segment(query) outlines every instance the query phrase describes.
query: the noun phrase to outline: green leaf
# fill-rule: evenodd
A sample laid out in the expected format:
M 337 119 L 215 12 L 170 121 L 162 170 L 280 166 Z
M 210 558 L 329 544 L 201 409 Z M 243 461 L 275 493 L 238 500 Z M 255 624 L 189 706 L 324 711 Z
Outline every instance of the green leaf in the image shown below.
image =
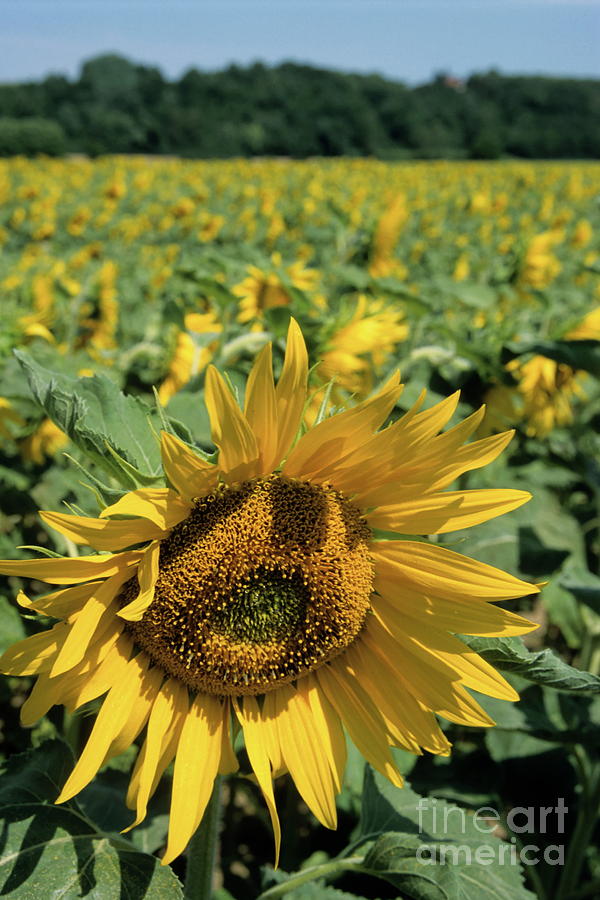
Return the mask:
M 0 596 L 0 654 L 4 653 L 8 647 L 26 637 L 23 620 L 19 612 L 11 602 L 5 596 Z
M 124 800 L 129 782 L 129 774 L 115 769 L 106 768 L 95 777 L 92 783 L 79 794 L 77 800 L 79 806 L 88 818 L 92 820 L 102 831 L 117 834 L 130 825 L 134 817 L 132 811 L 126 808 Z M 168 815 L 170 803 L 170 781 L 163 778 L 150 802 L 147 816 L 141 824 L 128 833 L 128 837 L 136 848 L 147 853 L 153 853 L 164 846 L 168 828 Z
M 46 741 L 37 749 L 13 757 L 5 764 L 0 779 L 0 815 L 3 831 L 3 853 L 0 862 L 0 894 L 18 900 L 36 900 L 40 897 L 85 897 L 89 900 L 105 900 L 109 897 L 142 897 L 146 900 L 180 900 L 183 895 L 178 881 L 169 868 L 160 866 L 158 859 L 135 849 L 128 841 L 100 832 L 74 803 L 57 806 L 52 804 L 74 763 L 69 748 L 60 741 Z
M 478 653 L 488 662 L 499 669 L 516 674 L 531 682 L 561 691 L 580 694 L 593 694 L 600 693 L 600 677 L 584 671 L 576 669 L 566 663 L 549 649 L 530 653 L 519 637 L 502 637 L 490 638 L 466 636 L 460 635 L 461 640 Z
M 600 696 L 585 694 L 568 694 L 530 684 L 524 687 L 521 682 L 521 700 L 516 703 L 476 694 L 476 698 L 496 723 L 496 727 L 486 733 L 486 743 L 493 742 L 493 735 L 499 730 L 529 735 L 537 741 L 547 741 L 544 751 L 550 749 L 547 744 L 567 744 L 580 743 L 595 747 L 600 743 Z M 524 755 L 524 748 L 520 747 L 516 755 Z M 512 682 L 522 681 L 510 675 Z M 536 752 L 542 752 L 539 746 Z
M 366 856 L 361 871 L 384 879 L 402 891 L 404 895 L 420 900 L 452 900 L 456 897 L 463 897 L 458 866 L 429 865 L 420 861 L 416 854 L 428 846 L 417 837 L 398 833 L 389 833 L 380 836 Z
M 498 298 L 497 291 L 488 285 L 465 282 L 460 283 L 451 283 L 448 288 L 450 293 L 466 306 L 476 309 L 484 309 L 493 307 L 497 304 Z
M 494 900 L 533 900 L 533 895 L 523 887 L 521 870 L 518 864 L 506 864 L 506 859 L 510 859 L 511 846 L 490 834 L 490 826 L 475 818 L 473 814 L 441 800 L 421 797 L 407 786 L 401 789 L 396 788 L 380 775 L 367 766 L 361 820 L 361 831 L 364 836 L 378 836 L 360 866 L 360 871 L 385 879 L 401 891 L 402 895 L 417 900 L 481 900 L 482 896 Z
M 52 372 L 39 365 L 24 352 L 14 351 L 27 375 L 31 391 L 48 416 L 70 437 L 74 444 L 117 479 L 135 488 L 158 482 L 161 473 L 160 450 L 150 423 L 153 417 L 157 421 L 156 410 L 150 410 L 137 398 L 124 395 L 112 381 L 103 375 L 76 379 Z
M 568 646 L 572 649 L 580 649 L 583 640 L 585 629 L 577 601 L 570 590 L 566 590 L 557 579 L 549 583 L 544 589 L 542 598 L 551 623 L 559 627 Z
M 568 568 L 560 578 L 560 585 L 574 596 L 579 601 L 584 604 L 596 613 L 600 615 L 600 578 L 596 575 L 580 566 L 574 566 Z
M 345 891 L 340 891 L 333 887 L 327 887 L 320 881 L 318 882 L 310 882 L 295 889 L 287 894 L 288 900 L 353 900 L 360 899 L 359 895 L 351 894 Z

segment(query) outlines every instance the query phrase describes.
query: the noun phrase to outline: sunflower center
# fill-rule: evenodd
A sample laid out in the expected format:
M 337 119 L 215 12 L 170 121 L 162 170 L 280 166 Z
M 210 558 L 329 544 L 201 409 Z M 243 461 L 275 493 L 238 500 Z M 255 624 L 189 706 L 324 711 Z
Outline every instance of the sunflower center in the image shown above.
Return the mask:
M 269 572 L 263 568 L 255 572 L 250 583 L 245 583 L 233 590 L 229 601 L 214 611 L 210 621 L 213 631 L 227 636 L 234 641 L 243 641 L 261 643 L 271 640 L 281 640 L 299 628 L 306 613 L 308 594 L 300 576 L 295 574 L 285 580 L 279 572 Z
M 362 629 L 370 604 L 374 570 L 367 551 L 370 533 L 358 508 L 332 488 L 272 474 L 219 490 L 197 501 L 189 517 L 175 528 L 161 544 L 159 570 L 153 601 L 140 621 L 128 624 L 135 641 L 165 672 L 196 690 L 222 695 L 261 694 L 327 663 L 351 644 Z M 133 578 L 122 593 L 121 603 L 130 603 L 140 589 Z

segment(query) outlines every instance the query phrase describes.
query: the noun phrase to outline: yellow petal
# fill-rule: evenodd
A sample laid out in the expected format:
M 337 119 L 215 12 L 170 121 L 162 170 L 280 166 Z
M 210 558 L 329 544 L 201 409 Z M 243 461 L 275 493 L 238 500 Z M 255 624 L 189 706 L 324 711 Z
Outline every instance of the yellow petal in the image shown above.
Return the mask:
M 308 364 L 307 350 L 301 330 L 297 322 L 292 317 L 289 324 L 285 356 L 282 371 L 276 387 L 278 438 L 275 458 L 278 464 L 287 454 L 299 430 L 307 394 Z
M 424 666 L 433 666 L 444 674 L 451 668 L 465 685 L 487 695 L 511 701 L 519 701 L 519 695 L 492 666 L 456 638 L 423 622 L 408 617 L 404 618 L 400 611 L 388 619 L 379 607 L 376 613 L 379 620 L 384 626 L 403 647 L 422 660 Z M 438 660 L 444 665 L 439 667 Z
M 275 691 L 276 713 L 276 722 L 283 759 L 300 794 L 317 819 L 326 827 L 335 829 L 337 824 L 337 813 L 335 803 L 335 789 L 329 763 L 322 751 L 320 731 L 305 698 L 290 686 L 285 685 Z
M 136 550 L 118 554 L 108 554 L 85 556 L 74 558 L 67 557 L 24 560 L 6 560 L 0 561 L 0 574 L 13 575 L 33 578 L 40 581 L 61 585 L 76 584 L 91 579 L 108 577 L 137 562 L 141 556 Z
M 0 658 L 0 670 L 3 674 L 21 676 L 37 674 L 50 669 L 57 654 L 69 630 L 65 623 L 61 623 L 48 630 L 22 640 L 9 647 Z
M 38 514 L 45 523 L 77 544 L 85 544 L 97 550 L 118 550 L 153 539 L 165 537 L 168 533 L 147 519 L 135 519 L 114 521 L 105 519 L 82 517 L 50 511 L 43 511 Z
M 366 692 L 349 671 L 342 655 L 334 660 L 331 664 L 320 667 L 315 673 L 320 687 L 338 713 L 356 747 L 371 765 L 398 787 L 402 787 L 403 781 L 391 757 L 384 723 L 379 713 Z
M 314 720 L 316 729 L 321 739 L 322 751 L 328 760 L 332 775 L 334 788 L 336 793 L 341 791 L 347 755 L 347 748 L 342 726 L 339 716 L 325 695 L 320 689 L 313 672 L 298 680 L 298 694 L 304 698 L 310 709 Z
M 169 733 L 177 716 L 187 713 L 189 706 L 187 698 L 187 690 L 174 679 L 169 679 L 156 695 L 149 718 L 147 733 L 143 750 L 138 758 L 140 762 L 136 795 L 136 819 L 128 828 L 124 829 L 125 832 L 137 826 L 146 816 L 148 802 L 152 794 L 152 788 L 162 754 L 169 741 Z
M 60 679 L 51 679 L 47 672 L 40 674 L 29 696 L 22 706 L 20 712 L 21 724 L 25 727 L 30 727 L 46 714 L 51 707 L 61 702 L 61 694 L 64 687 L 64 681 Z
M 148 724 L 146 739 L 136 760 L 127 793 L 126 804 L 128 808 L 136 810 L 136 819 L 123 832 L 129 831 L 145 819 L 149 801 L 157 787 L 163 773 L 175 755 L 181 731 L 190 706 L 186 687 L 173 679 L 168 679 L 156 696 Z
M 278 866 L 281 842 L 281 829 L 275 802 L 269 758 L 263 737 L 261 712 L 255 697 L 247 694 L 234 704 L 234 708 L 243 730 L 245 745 L 251 767 L 255 774 L 267 806 L 272 824 L 275 842 L 275 855 L 274 868 Z
M 219 765 L 223 722 L 223 706 L 219 699 L 211 695 L 197 695 L 184 722 L 177 749 L 175 761 L 167 848 L 161 862 L 164 866 L 181 854 L 199 825 L 212 792 Z
M 447 492 L 431 495 L 425 495 L 396 502 L 392 505 L 380 506 L 371 512 L 366 517 L 370 527 L 410 534 L 428 535 L 446 533 L 475 525 L 511 511 L 531 499 L 531 494 L 525 491 L 501 489 Z
M 203 460 L 188 447 L 185 443 L 175 436 L 163 431 L 161 435 L 161 451 L 163 468 L 168 479 L 178 493 L 184 500 L 188 500 L 205 495 L 213 490 L 217 483 L 218 477 L 218 470 L 216 466 Z
M 343 459 L 371 437 L 374 431 L 381 426 L 389 414 L 402 390 L 397 372 L 375 396 L 350 409 L 326 419 L 310 430 L 302 437 L 292 451 L 283 467 L 284 473 L 293 477 L 308 476 L 323 479 L 333 475 L 337 468 L 341 466 Z
M 228 704 L 224 703 L 224 720 L 222 732 L 222 737 L 219 768 L 217 772 L 221 775 L 229 775 L 239 770 L 239 764 L 233 748 L 232 741 L 236 738 L 232 732 L 231 711 Z
M 408 426 L 417 415 L 426 393 L 424 390 L 413 407 L 394 423 L 375 433 L 363 444 L 347 456 L 343 461 L 339 461 L 332 476 L 332 483 L 337 489 L 359 494 L 364 492 L 372 485 L 378 485 L 393 466 L 398 453 L 398 448 L 402 447 Z M 377 504 L 369 503 L 364 506 L 372 506 Z
M 377 619 L 372 618 L 362 633 L 362 639 L 369 652 L 379 655 L 393 671 L 397 679 L 411 691 L 415 697 L 430 709 L 456 723 L 479 727 L 487 727 L 494 724 L 493 721 L 459 683 L 459 677 L 452 669 L 432 654 L 424 661 L 423 656 L 417 652 L 414 644 L 404 644 L 400 647 L 398 643 Z
M 125 725 L 138 698 L 143 677 L 149 661 L 144 654 L 140 654 L 127 664 L 122 681 L 112 687 L 102 705 L 87 743 L 73 771 L 55 803 L 63 803 L 79 793 L 93 778 L 102 764 L 113 740 Z
M 277 691 L 270 691 L 265 695 L 263 703 L 262 714 L 263 738 L 271 764 L 274 778 L 283 773 L 286 769 L 283 759 L 278 731 L 277 730 L 277 716 L 276 695 Z
M 371 544 L 371 555 L 376 565 L 376 573 L 389 580 L 447 599 L 471 597 L 492 600 L 511 599 L 539 592 L 538 586 L 527 583 L 497 568 L 469 558 L 448 549 L 428 544 L 409 541 L 378 541 Z
M 357 498 L 362 506 L 378 506 L 404 500 L 408 490 L 431 489 L 432 480 L 436 479 L 439 471 L 445 467 L 459 448 L 480 424 L 485 412 L 485 406 L 442 434 L 435 436 L 434 425 L 436 430 L 440 423 L 448 418 L 458 399 L 458 392 L 433 408 L 439 416 L 429 418 L 411 435 L 410 428 L 398 430 L 394 445 L 389 444 L 388 453 L 374 461 L 374 467 L 378 475 L 376 483 L 379 487 L 374 487 L 375 480 L 370 472 L 369 483 L 360 485 Z M 396 425 L 402 425 L 402 420 Z
M 369 684 L 369 692 L 376 706 L 384 718 L 388 727 L 393 724 L 395 731 L 391 734 L 400 738 L 398 746 L 402 746 L 414 753 L 420 753 L 419 746 L 433 753 L 447 755 L 451 746 L 441 730 L 433 713 L 422 708 L 411 692 L 402 685 L 397 683 L 393 672 L 385 664 L 381 658 L 369 652 L 361 640 L 357 640 L 347 651 L 347 660 L 360 684 Z M 394 683 L 394 690 L 388 689 Z
M 275 469 L 279 461 L 276 457 L 278 437 L 277 407 L 272 368 L 272 350 L 270 342 L 263 349 L 256 359 L 248 378 L 245 397 L 245 416 L 255 436 L 260 453 L 255 474 L 270 472 Z
M 85 603 L 100 585 L 100 582 L 90 582 L 59 590 L 32 601 L 20 590 L 16 601 L 28 610 L 50 616 L 57 619 L 66 618 L 81 610 Z
M 189 515 L 191 505 L 183 500 L 177 493 L 169 489 L 140 489 L 126 494 L 115 503 L 105 508 L 100 514 L 100 518 L 118 515 L 144 518 L 150 520 L 161 530 L 167 530 L 173 527 Z
M 89 702 L 104 694 L 114 686 L 119 684 L 124 676 L 133 651 L 133 646 L 130 638 L 124 634 L 120 635 L 115 642 L 111 644 L 114 633 L 107 638 L 106 643 L 98 642 L 88 652 L 86 658 L 76 667 L 67 673 L 72 679 L 70 688 L 63 701 L 66 707 L 71 711 L 79 708 Z M 94 663 L 98 656 L 103 658 L 98 659 L 98 666 L 86 668 L 86 662 Z M 105 645 L 109 644 L 108 652 L 102 656 Z
M 146 723 L 164 677 L 162 670 L 156 667 L 144 672 L 139 683 L 139 693 L 129 716 L 119 732 L 114 737 L 107 751 L 104 762 L 122 753 L 132 745 Z
M 487 602 L 469 598 L 454 598 L 450 600 L 436 597 L 432 598 L 380 577 L 375 577 L 374 587 L 378 595 L 372 595 L 371 602 L 374 609 L 381 610 L 382 616 L 393 617 L 398 609 L 404 615 L 426 622 L 439 629 L 456 633 L 491 636 L 508 636 L 519 635 L 530 632 L 538 627 L 536 623 Z
M 460 396 L 460 390 L 456 392 L 428 409 L 414 415 L 407 423 L 402 435 L 398 434 L 396 439 L 399 448 L 401 447 L 405 456 L 411 456 L 411 448 L 427 442 L 443 428 L 450 420 L 456 410 Z M 405 417 L 400 421 L 405 422 Z
M 106 581 L 101 583 L 74 621 L 55 661 L 51 672 L 53 676 L 61 674 L 76 665 L 83 658 L 90 643 L 103 616 L 110 614 L 109 607 L 123 584 L 129 577 L 128 571 L 118 573 Z
M 219 468 L 229 481 L 243 480 L 254 475 L 259 452 L 254 434 L 245 416 L 239 407 L 223 378 L 214 366 L 209 366 L 206 377 L 205 394 L 206 405 L 209 414 L 213 441 L 219 449 Z
M 119 610 L 118 615 L 128 621 L 139 621 L 154 599 L 155 587 L 159 572 L 160 548 L 160 542 L 154 541 L 145 550 L 138 568 L 139 594 L 128 604 Z
M 497 458 L 511 441 L 515 432 L 512 430 L 473 442 L 458 449 L 450 460 L 434 473 L 434 478 L 430 485 L 430 490 L 438 490 L 450 484 L 464 472 L 469 471 L 486 466 Z

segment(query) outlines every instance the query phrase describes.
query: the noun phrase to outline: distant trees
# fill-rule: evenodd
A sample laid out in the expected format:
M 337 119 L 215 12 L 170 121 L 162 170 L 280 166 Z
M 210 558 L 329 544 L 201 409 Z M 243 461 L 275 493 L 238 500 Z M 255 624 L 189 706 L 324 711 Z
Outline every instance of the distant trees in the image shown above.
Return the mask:
M 384 158 L 496 158 L 506 155 L 528 158 L 576 158 L 600 156 L 600 81 L 501 75 L 495 71 L 473 76 L 464 83 L 440 73 L 430 83 L 412 89 L 376 75 L 349 75 L 305 65 L 286 63 L 274 68 L 258 63 L 248 67 L 231 66 L 221 72 L 204 72 L 191 68 L 177 81 L 167 82 L 158 68 L 136 64 L 116 54 L 105 54 L 85 62 L 77 81 L 54 74 L 39 82 L 0 85 L 0 155 L 73 152 L 102 153 L 165 153 L 198 157 L 222 157 L 268 155 L 303 156 L 378 156 Z
M 40 117 L 28 117 L 18 118 L 1 116 L 0 121 L 0 156 L 29 155 L 45 154 L 54 156 L 64 154 L 67 145 L 64 131 L 58 123 Z

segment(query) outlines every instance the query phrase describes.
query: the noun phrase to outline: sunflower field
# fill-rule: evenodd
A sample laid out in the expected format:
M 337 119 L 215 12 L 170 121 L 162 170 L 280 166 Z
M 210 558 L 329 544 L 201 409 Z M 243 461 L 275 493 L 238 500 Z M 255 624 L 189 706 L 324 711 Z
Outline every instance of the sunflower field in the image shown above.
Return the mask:
M 582 900 L 600 895 L 600 163 L 383 162 L 369 159 L 191 161 L 137 157 L 27 159 L 0 159 L 0 620 L 1 890 L 2 896 L 237 900 L 389 898 L 425 900 Z

